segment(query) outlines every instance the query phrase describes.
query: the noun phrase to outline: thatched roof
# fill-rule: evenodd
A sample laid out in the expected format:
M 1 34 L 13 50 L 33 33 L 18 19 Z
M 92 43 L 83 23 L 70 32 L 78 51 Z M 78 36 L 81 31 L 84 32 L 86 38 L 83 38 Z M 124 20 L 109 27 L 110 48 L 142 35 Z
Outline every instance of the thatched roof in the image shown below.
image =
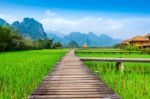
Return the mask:
M 150 38 L 150 33 L 146 34 L 148 35 L 142 36 L 139 35 L 134 37 L 133 38 L 124 40 L 121 44 L 127 45 L 131 42 L 138 42 L 136 41 L 144 42 L 148 42 L 149 41 L 150 43 L 149 36 Z M 149 44 L 148 45 L 149 47 Z M 145 44 L 145 46 L 146 46 L 146 45 Z
M 149 39 L 142 36 L 136 36 L 132 38 L 131 41 L 149 41 Z
M 145 37 L 150 37 L 150 33 L 149 33 L 144 36 Z
M 128 40 L 125 40 L 121 43 L 124 44 L 128 44 L 130 41 L 130 39 L 126 39 Z

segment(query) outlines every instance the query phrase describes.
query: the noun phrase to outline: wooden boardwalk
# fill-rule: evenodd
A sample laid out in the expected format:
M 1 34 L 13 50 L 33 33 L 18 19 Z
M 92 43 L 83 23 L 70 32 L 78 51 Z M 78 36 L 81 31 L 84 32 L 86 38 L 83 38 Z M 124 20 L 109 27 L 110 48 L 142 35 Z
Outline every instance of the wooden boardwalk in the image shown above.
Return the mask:
M 115 94 L 107 85 L 94 74 L 85 66 L 84 66 L 82 61 L 77 57 L 75 56 L 74 51 L 70 51 L 58 64 L 53 71 L 54 72 L 49 73 L 37 88 L 28 98 L 29 99 L 120 99 L 120 97 Z

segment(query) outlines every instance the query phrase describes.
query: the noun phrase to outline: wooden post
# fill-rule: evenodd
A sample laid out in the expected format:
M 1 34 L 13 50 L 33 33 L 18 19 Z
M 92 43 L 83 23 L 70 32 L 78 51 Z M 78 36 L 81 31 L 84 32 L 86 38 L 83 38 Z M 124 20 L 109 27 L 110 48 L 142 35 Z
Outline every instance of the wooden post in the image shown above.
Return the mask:
M 121 73 L 124 74 L 124 68 L 125 70 L 124 64 L 125 63 L 121 62 Z
M 119 61 L 117 61 L 116 64 L 116 68 L 115 69 L 117 73 L 119 71 L 119 67 L 121 62 Z
M 117 61 L 116 64 L 116 72 L 118 72 L 121 67 L 121 73 L 124 74 L 124 63 L 120 61 Z
M 103 73 L 104 75 L 106 72 L 106 66 L 104 66 L 102 67 Z

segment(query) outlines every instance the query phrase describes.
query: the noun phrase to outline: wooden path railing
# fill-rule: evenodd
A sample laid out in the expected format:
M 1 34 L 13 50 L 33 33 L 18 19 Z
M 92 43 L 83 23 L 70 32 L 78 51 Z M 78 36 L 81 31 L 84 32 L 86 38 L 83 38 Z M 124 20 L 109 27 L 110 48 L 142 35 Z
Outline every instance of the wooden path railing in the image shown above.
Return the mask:
M 150 63 L 150 58 L 80 58 L 80 60 L 85 61 L 102 61 L 106 62 L 104 61 L 109 62 L 116 62 L 116 71 L 120 70 L 119 69 L 120 67 L 123 74 L 124 70 L 125 66 L 124 68 L 124 62 L 139 62 Z
M 41 83 L 32 93 L 28 98 L 29 99 L 120 99 L 120 97 L 107 86 L 103 81 L 99 79 L 99 77 L 91 72 L 88 67 L 83 65 L 83 62 L 77 57 L 75 55 L 74 51 L 70 51 L 57 65 L 53 71 L 54 72 L 51 72 L 45 77 Z M 34 75 L 33 76 L 34 78 Z
M 142 54 L 142 52 L 140 51 L 94 51 L 80 50 L 76 50 L 76 53 L 103 53 L 107 54 L 105 53 L 109 54 L 112 53 L 110 54 L 121 53 L 119 54 L 127 53 L 125 54 L 129 53 L 127 54 L 133 54 L 131 53 L 136 54 L 134 53 L 138 54 Z
M 83 61 L 103 61 L 116 62 L 150 62 L 150 58 L 79 58 Z

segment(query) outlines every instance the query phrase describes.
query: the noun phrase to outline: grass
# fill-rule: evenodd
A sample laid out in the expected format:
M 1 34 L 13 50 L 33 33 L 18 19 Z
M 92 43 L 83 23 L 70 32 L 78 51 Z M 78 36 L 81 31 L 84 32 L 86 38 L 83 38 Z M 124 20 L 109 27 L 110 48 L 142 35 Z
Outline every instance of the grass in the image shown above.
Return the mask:
M 67 51 L 68 50 L 62 49 L 64 50 L 36 50 L 28 51 L 12 52 L 8 52 L 0 53 L 0 99 L 26 99 L 29 94 L 33 91 L 44 77 L 49 71 L 53 69 L 53 67 Z
M 82 49 L 84 48 L 78 48 L 78 52 L 79 50 L 82 51 L 121 51 L 121 49 L 109 48 L 88 48 Z
M 142 52 L 140 51 L 127 51 L 116 49 L 117 50 L 113 49 L 91 49 L 87 50 L 89 49 L 85 49 L 81 50 L 83 49 L 80 49 L 76 50 L 76 52 L 81 53 L 136 53 L 140 54 Z
M 76 52 L 77 56 L 82 57 L 99 57 L 114 58 L 150 58 L 150 55 L 148 54 L 142 54 L 141 52 L 137 51 L 110 51 L 106 50 L 108 51 L 102 50 L 97 50 L 99 51 L 93 50 L 77 50 Z
M 150 63 L 124 63 L 125 67 L 125 71 L 123 75 L 121 72 L 116 72 L 115 69 L 115 63 L 113 62 L 100 62 L 88 61 L 84 63 L 93 71 L 93 72 L 98 71 L 98 74 L 100 78 L 104 81 L 118 94 L 124 99 L 149 99 L 150 95 L 150 74 Z M 146 54 L 142 54 L 132 53 L 133 54 L 125 53 L 117 53 L 113 54 L 109 53 L 85 53 L 77 52 L 77 56 L 84 57 L 122 57 L 142 58 L 150 58 L 150 55 Z

